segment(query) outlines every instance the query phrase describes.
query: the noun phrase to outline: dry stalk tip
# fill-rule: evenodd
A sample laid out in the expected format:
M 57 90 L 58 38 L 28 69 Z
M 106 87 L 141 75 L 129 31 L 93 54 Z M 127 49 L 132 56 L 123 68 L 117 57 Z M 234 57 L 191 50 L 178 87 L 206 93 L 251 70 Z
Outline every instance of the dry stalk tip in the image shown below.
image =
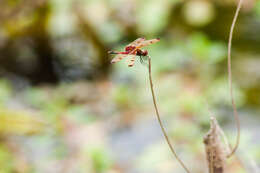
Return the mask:
M 223 145 L 221 138 L 221 129 L 218 124 L 216 119 L 213 117 L 211 117 L 210 128 L 210 129 L 204 138 L 204 143 L 206 152 L 207 160 L 209 171 L 209 173 L 225 173 L 226 164 L 227 152 L 225 145 Z

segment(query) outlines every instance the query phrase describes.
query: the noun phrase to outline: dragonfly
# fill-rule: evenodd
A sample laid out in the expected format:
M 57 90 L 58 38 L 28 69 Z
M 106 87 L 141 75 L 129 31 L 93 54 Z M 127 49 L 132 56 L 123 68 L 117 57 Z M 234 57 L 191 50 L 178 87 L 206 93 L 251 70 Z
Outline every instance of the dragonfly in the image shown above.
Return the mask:
M 140 49 L 142 48 L 149 45 L 153 44 L 161 40 L 158 38 L 147 40 L 143 37 L 140 38 L 136 39 L 136 40 L 129 44 L 125 47 L 125 51 L 121 52 L 115 51 L 108 51 L 108 54 L 116 54 L 116 56 L 112 59 L 111 63 L 113 64 L 118 62 L 122 60 L 122 59 L 129 58 L 128 66 L 130 67 L 134 66 L 136 57 L 139 56 L 141 64 L 142 63 L 143 63 L 145 59 L 144 58 L 148 56 L 148 52 L 149 51 Z

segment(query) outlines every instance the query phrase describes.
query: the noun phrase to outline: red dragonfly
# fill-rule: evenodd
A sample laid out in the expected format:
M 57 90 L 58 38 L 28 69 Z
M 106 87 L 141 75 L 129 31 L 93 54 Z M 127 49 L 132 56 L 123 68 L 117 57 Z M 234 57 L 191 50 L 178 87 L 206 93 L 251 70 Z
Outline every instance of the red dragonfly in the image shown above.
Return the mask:
M 130 61 L 128 64 L 129 67 L 131 67 L 133 66 L 135 62 L 136 56 L 139 56 L 141 62 L 143 61 L 142 57 L 146 57 L 148 55 L 148 51 L 146 50 L 141 50 L 141 48 L 142 48 L 149 45 L 153 44 L 161 40 L 159 38 L 148 40 L 142 37 L 143 38 L 139 38 L 134 41 L 126 46 L 124 52 L 112 51 L 108 51 L 109 54 L 118 54 L 112 59 L 111 63 L 116 63 L 127 57 L 131 58 L 130 59 Z

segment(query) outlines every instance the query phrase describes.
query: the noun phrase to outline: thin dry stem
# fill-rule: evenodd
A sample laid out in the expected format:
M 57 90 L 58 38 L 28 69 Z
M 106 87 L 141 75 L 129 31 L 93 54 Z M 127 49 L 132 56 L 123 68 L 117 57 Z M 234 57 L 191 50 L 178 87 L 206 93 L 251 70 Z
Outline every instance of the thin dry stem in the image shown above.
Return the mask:
M 228 155 L 227 157 L 229 158 L 230 157 L 235 153 L 239 145 L 240 141 L 240 121 L 237 112 L 236 105 L 234 99 L 232 85 L 232 79 L 231 62 L 231 54 L 232 38 L 235 25 L 240 10 L 243 2 L 243 0 L 239 0 L 239 1 L 232 23 L 230 30 L 228 45 L 228 80 L 230 93 L 233 110 L 233 114 L 236 122 L 237 130 L 237 134 L 236 143 L 234 147 Z
M 153 100 L 153 104 L 155 109 L 157 118 L 159 123 L 164 136 L 166 140 L 171 151 L 177 160 L 185 170 L 188 173 L 190 173 L 189 169 L 187 168 L 183 162 L 179 157 L 174 149 L 174 148 L 169 139 L 165 129 L 162 123 L 158 109 L 156 100 L 154 92 L 152 79 L 151 66 L 151 59 L 152 58 L 148 57 L 148 61 L 149 75 L 149 79 L 151 91 Z
M 206 136 L 204 137 L 204 141 L 206 152 L 208 165 L 209 169 L 209 173 L 224 173 L 226 168 L 226 149 L 221 140 L 221 135 L 220 128 L 215 118 L 213 117 L 211 117 L 211 122 L 210 129 Z

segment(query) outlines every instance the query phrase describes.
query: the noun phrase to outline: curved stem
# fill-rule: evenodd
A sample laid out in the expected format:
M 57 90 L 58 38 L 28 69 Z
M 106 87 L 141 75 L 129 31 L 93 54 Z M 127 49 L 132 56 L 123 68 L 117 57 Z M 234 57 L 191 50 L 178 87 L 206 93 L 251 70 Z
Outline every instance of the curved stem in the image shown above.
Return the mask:
M 229 158 L 230 157 L 235 153 L 239 145 L 240 139 L 240 121 L 238 116 L 236 107 L 233 94 L 232 83 L 232 79 L 231 62 L 231 54 L 232 38 L 235 25 L 235 24 L 237 20 L 238 15 L 242 5 L 243 0 L 239 0 L 239 2 L 234 16 L 230 30 L 229 38 L 228 43 L 228 80 L 230 93 L 233 110 L 233 114 L 236 122 L 237 130 L 237 134 L 236 143 L 234 147 L 228 155 L 227 157 Z
M 148 61 L 149 75 L 149 79 L 151 91 L 153 99 L 153 103 L 156 113 L 157 118 L 159 123 L 164 136 L 166 140 L 171 151 L 177 160 L 185 170 L 187 173 L 191 173 L 190 172 L 183 162 L 179 157 L 173 147 L 169 139 L 165 129 L 162 123 L 159 112 L 157 106 L 157 104 L 154 92 L 152 79 L 151 66 L 151 59 L 152 58 L 148 57 Z

